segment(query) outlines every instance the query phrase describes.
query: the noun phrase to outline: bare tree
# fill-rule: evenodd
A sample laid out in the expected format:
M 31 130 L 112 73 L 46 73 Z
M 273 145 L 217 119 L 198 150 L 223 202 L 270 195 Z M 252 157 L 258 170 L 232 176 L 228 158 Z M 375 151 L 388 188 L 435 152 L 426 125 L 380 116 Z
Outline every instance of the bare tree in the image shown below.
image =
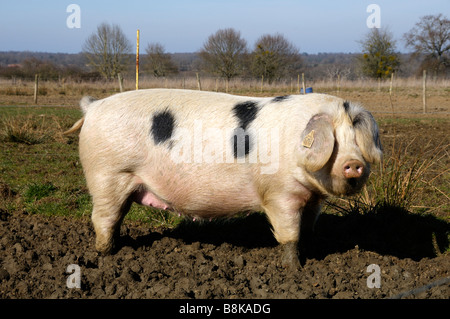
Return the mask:
M 243 59 L 247 52 L 247 43 L 245 39 L 241 38 L 240 32 L 231 28 L 218 30 L 215 34 L 208 37 L 199 53 L 200 56 L 205 66 L 208 70 L 221 76 L 229 80 L 242 72 L 243 68 Z
M 408 32 L 403 35 L 407 46 L 413 48 L 416 54 L 422 54 L 426 56 L 423 65 L 428 65 L 438 72 L 444 70 L 450 66 L 450 20 L 441 14 L 436 15 L 429 15 L 421 17 L 420 21 L 416 23 L 414 27 Z
M 362 47 L 363 54 L 358 57 L 363 74 L 373 78 L 377 78 L 379 79 L 388 77 L 399 67 L 399 57 L 396 51 L 396 44 L 391 33 L 386 30 L 374 28 L 365 37 L 360 43 Z
M 150 73 L 156 77 L 163 77 L 172 74 L 178 73 L 178 69 L 174 62 L 171 59 L 170 54 L 166 53 L 164 47 L 159 43 L 149 43 L 146 49 L 147 56 L 145 58 L 145 67 Z
M 262 36 L 257 41 L 252 56 L 252 70 L 255 75 L 259 77 L 262 76 L 269 81 L 280 78 L 287 75 L 293 71 L 300 69 L 302 65 L 302 60 L 297 48 L 286 39 L 283 35 L 279 34 L 271 35 L 267 34 Z
M 351 67 L 339 63 L 335 63 L 327 67 L 325 70 L 326 75 L 328 76 L 330 80 L 334 80 L 335 79 L 339 76 L 342 80 L 343 79 L 347 77 L 351 74 Z
M 110 79 L 117 76 L 124 68 L 125 62 L 127 58 L 127 54 L 131 53 L 132 47 L 131 43 L 126 37 L 121 29 L 118 25 L 110 25 L 106 23 L 102 23 L 97 27 L 97 31 L 88 37 L 83 46 L 83 52 L 88 60 L 90 65 L 94 67 L 103 77 Z

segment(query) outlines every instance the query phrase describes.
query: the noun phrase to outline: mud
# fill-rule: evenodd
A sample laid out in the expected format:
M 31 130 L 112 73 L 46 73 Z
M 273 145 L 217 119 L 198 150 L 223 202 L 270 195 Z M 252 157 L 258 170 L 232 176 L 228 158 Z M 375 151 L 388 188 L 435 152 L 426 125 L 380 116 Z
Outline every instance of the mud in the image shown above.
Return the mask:
M 369 215 L 342 216 L 322 214 L 318 222 L 314 238 L 308 251 L 303 269 L 297 272 L 289 272 L 280 266 L 280 248 L 274 240 L 264 215 L 254 214 L 240 218 L 207 222 L 184 221 L 173 230 L 151 230 L 144 224 L 126 222 L 121 229 L 121 237 L 114 255 L 101 257 L 94 249 L 94 234 L 90 219 L 84 218 L 47 217 L 22 213 L 9 214 L 3 211 L 0 215 L 0 298 L 213 298 L 221 299 L 246 298 L 338 298 L 342 299 L 365 298 L 389 298 L 424 286 L 450 276 L 450 255 L 441 252 L 448 244 L 449 224 L 431 216 L 410 214 L 396 210 Z M 450 282 L 446 282 L 403 297 L 408 298 L 448 299 L 450 295 Z M 73 264 L 80 266 L 80 288 L 68 288 L 67 281 L 71 275 L 66 269 Z M 367 272 L 370 264 L 379 265 L 380 288 L 373 287 L 376 272 Z

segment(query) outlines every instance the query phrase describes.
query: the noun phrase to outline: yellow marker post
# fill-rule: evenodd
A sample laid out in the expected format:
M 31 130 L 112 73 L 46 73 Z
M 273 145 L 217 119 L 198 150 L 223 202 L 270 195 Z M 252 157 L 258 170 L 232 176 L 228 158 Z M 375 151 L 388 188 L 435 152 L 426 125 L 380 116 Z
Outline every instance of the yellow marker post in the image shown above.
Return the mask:
M 139 28 L 137 31 L 136 52 L 136 90 L 140 89 L 139 88 Z

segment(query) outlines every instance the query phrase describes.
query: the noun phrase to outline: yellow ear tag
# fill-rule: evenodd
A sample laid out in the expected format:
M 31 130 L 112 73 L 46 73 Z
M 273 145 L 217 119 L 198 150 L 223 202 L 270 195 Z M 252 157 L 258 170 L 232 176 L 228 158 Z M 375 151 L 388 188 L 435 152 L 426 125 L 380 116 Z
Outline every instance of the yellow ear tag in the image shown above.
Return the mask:
M 307 135 L 305 137 L 302 142 L 302 145 L 305 147 L 310 148 L 312 145 L 314 141 L 314 135 L 315 131 L 314 130 L 310 130 L 312 131 Z

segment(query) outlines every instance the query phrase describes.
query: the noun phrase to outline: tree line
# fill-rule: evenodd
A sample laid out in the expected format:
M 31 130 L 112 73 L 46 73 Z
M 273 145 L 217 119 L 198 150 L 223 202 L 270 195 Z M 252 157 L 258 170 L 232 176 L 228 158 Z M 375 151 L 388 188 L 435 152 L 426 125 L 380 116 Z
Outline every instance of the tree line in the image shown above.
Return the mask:
M 258 77 L 262 76 L 269 81 L 281 78 L 290 74 L 298 73 L 302 67 L 302 59 L 298 49 L 281 34 L 267 35 L 261 36 L 256 43 L 253 51 L 249 51 L 247 42 L 236 29 L 229 28 L 219 30 L 215 33 L 210 35 L 198 53 L 200 61 L 199 68 L 207 72 L 229 80 L 236 76 L 249 75 Z M 128 57 L 132 50 L 131 42 L 125 37 L 119 26 L 104 23 L 98 26 L 97 31 L 90 36 L 83 45 L 83 52 L 92 67 L 106 78 L 114 78 L 126 68 Z M 179 69 L 166 51 L 161 43 L 149 43 L 145 49 L 146 55 L 142 58 L 143 70 L 156 77 L 164 77 L 178 73 Z
M 167 53 L 162 43 L 149 43 L 145 48 L 145 53 L 141 58 L 141 71 L 155 77 L 167 77 L 192 69 L 230 80 L 235 77 L 247 77 L 260 78 L 268 82 L 296 76 L 305 70 L 318 69 L 317 65 L 323 62 L 314 63 L 313 58 L 300 54 L 300 50 L 281 34 L 263 34 L 251 48 L 238 30 L 228 28 L 219 30 L 208 37 L 199 51 L 190 56 L 190 60 L 183 65 L 174 59 L 175 55 Z M 359 42 L 362 53 L 353 55 L 351 60 L 346 63 L 339 61 L 328 63 L 325 70 L 321 70 L 322 74 L 331 78 L 336 76 L 347 77 L 352 73 L 367 77 L 381 79 L 390 77 L 393 72 L 404 72 L 415 63 L 417 70 L 428 69 L 435 75 L 450 76 L 450 20 L 442 14 L 423 16 L 402 38 L 408 48 L 412 49 L 412 54 L 407 55 L 409 60 L 405 60 L 405 54 L 400 54 L 397 49 L 397 41 L 389 30 L 373 28 Z M 82 45 L 82 55 L 84 63 L 89 67 L 70 64 L 63 66 L 58 66 L 50 61 L 33 58 L 26 59 L 17 67 L 0 67 L 0 76 L 30 78 L 39 73 L 42 78 L 69 77 L 78 80 L 103 78 L 108 79 L 116 78 L 119 73 L 130 72 L 134 64 L 133 46 L 118 25 L 103 23 L 98 26 L 96 31 L 90 35 Z

